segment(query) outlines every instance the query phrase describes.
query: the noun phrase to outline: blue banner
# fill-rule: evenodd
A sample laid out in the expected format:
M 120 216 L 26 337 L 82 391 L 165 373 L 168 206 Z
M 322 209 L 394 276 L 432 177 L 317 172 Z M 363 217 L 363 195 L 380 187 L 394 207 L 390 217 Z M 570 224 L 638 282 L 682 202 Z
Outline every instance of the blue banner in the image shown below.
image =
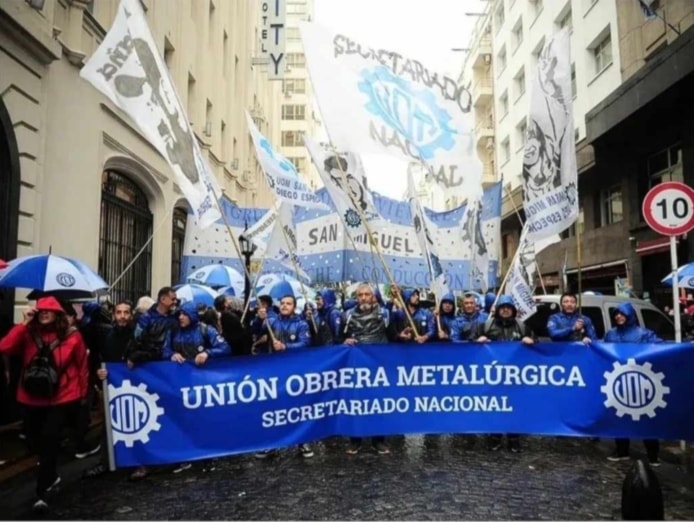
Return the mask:
M 204 367 L 168 362 L 149 363 L 128 371 L 126 364 L 108 364 L 110 411 L 116 466 L 179 462 L 295 445 L 336 435 L 363 436 L 426 433 L 506 433 L 694 440 L 694 380 L 690 378 L 694 343 L 675 344 L 543 343 L 528 346 L 517 343 L 461 344 L 437 343 L 423 346 L 390 345 L 339 346 L 229 359 L 210 360 Z

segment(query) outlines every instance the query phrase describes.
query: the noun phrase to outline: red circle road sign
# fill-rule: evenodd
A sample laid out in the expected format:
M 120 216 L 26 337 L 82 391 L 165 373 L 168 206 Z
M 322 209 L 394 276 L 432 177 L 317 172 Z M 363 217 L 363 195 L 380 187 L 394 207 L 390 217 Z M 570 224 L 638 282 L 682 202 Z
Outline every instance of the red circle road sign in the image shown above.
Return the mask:
M 674 236 L 686 233 L 694 228 L 694 189 L 680 182 L 664 182 L 653 187 L 647 194 L 643 201 L 642 212 L 647 223 L 654 231 L 667 236 Z

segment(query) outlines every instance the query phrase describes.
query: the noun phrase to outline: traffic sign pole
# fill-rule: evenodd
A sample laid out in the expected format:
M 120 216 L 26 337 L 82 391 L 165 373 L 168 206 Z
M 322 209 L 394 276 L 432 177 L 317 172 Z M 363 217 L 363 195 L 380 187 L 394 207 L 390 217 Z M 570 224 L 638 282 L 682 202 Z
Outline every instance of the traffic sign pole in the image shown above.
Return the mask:
M 682 342 L 680 310 L 679 289 L 678 277 L 677 276 L 678 264 L 676 242 L 676 236 L 670 236 L 670 249 L 671 259 L 672 281 L 673 304 L 675 333 L 675 341 L 679 343 Z

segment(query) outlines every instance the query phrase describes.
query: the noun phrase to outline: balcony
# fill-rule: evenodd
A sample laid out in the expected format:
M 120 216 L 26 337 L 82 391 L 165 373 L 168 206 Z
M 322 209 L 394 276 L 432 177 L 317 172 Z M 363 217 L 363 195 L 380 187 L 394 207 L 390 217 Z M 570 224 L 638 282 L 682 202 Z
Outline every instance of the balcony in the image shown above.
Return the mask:
M 491 65 L 492 49 L 492 37 L 486 32 L 478 41 L 472 52 L 473 52 L 473 68 L 482 68 Z
M 476 77 L 472 85 L 472 96 L 473 106 L 478 107 L 486 106 L 492 103 L 493 95 L 493 81 L 490 75 L 485 74 L 484 76 Z
M 492 125 L 486 121 L 480 121 L 475 125 L 476 144 L 478 152 L 483 158 L 488 152 L 493 150 L 494 146 L 494 141 L 495 131 Z

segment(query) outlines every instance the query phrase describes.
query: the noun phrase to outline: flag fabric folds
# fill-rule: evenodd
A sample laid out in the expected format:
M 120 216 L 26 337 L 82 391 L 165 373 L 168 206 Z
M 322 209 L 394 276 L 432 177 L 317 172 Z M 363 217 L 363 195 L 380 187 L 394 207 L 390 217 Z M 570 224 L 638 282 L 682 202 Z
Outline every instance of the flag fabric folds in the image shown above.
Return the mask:
M 522 231 L 517 253 L 511 266 L 508 280 L 506 293 L 510 294 L 513 299 L 517 309 L 517 318 L 520 320 L 525 320 L 536 312 L 537 308 L 536 304 L 533 298 L 534 285 L 532 280 L 536 265 L 535 250 L 533 245 L 529 240 L 527 225 Z
M 301 178 L 294 164 L 274 149 L 266 137 L 262 135 L 251 118 L 250 114 L 246 110 L 247 123 L 255 148 L 257 157 L 266 176 L 267 183 L 278 199 L 282 200 L 292 205 L 306 207 L 327 209 L 328 207 L 319 200 L 313 192 Z
M 203 228 L 211 225 L 221 217 L 216 198 L 221 195 L 221 189 L 203 156 L 171 79 L 148 26 L 139 0 L 121 0 L 114 22 L 101 44 L 80 72 L 80 76 L 90 83 L 130 117 L 147 139 L 168 162 L 174 174 L 174 181 L 178 184 Z
M 361 154 L 375 153 L 392 155 L 401 159 L 423 163 L 433 178 L 450 194 L 472 197 L 481 195 L 482 165 L 476 153 L 471 93 L 453 78 L 430 70 L 420 62 L 390 50 L 372 48 L 343 34 L 335 34 L 314 23 L 301 23 L 300 29 L 313 89 L 332 143 L 338 150 L 346 150 Z
M 537 69 L 532 79 L 529 118 L 523 162 L 523 193 L 529 240 L 535 241 L 561 232 L 573 224 L 578 215 L 578 197 L 571 82 L 570 38 L 568 28 L 564 28 L 553 36 L 545 46 L 539 58 Z

